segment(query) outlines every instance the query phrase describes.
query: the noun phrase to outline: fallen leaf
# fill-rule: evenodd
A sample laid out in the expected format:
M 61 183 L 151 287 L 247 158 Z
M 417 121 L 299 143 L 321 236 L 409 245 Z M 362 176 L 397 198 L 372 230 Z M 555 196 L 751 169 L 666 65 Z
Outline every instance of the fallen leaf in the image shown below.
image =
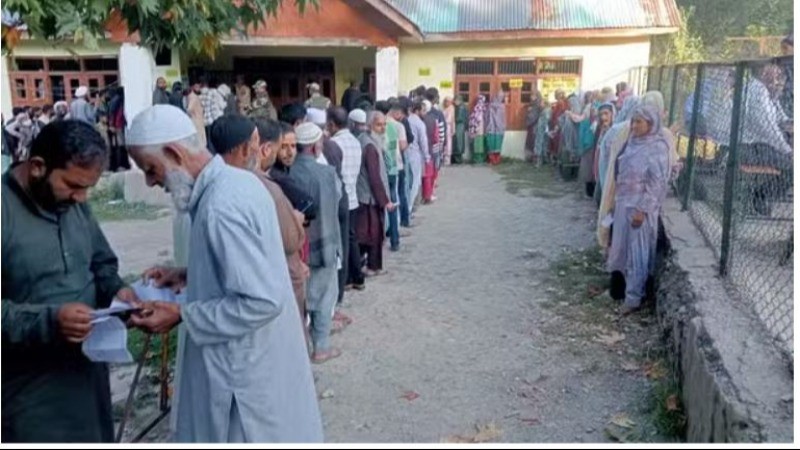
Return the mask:
M 657 380 L 666 377 L 667 371 L 659 361 L 655 363 L 649 364 L 645 367 L 645 375 L 649 378 L 653 380 Z
M 636 362 L 630 361 L 626 361 L 622 363 L 622 369 L 627 372 L 634 372 L 640 370 L 640 366 Z
M 612 332 L 608 335 L 600 335 L 595 338 L 595 341 L 610 347 L 614 346 L 619 343 L 625 340 L 626 335 L 616 332 Z
M 621 443 L 626 443 L 629 439 L 629 433 L 614 427 L 609 427 L 604 430 L 606 435 L 610 440 Z
M 493 422 L 483 426 L 476 426 L 477 433 L 472 440 L 476 443 L 484 443 L 496 439 L 500 437 L 501 433 L 500 429 Z
M 500 438 L 501 434 L 501 430 L 493 422 L 486 425 L 476 425 L 476 434 L 470 436 L 456 435 L 445 438 L 442 442 L 445 443 L 468 443 L 472 444 L 479 443 L 485 443 Z
M 403 398 L 411 402 L 419 398 L 420 396 L 419 394 L 413 391 L 408 391 L 403 395 L 400 397 Z
M 335 394 L 334 390 L 330 389 L 326 390 L 320 395 L 321 400 L 322 399 L 329 399 L 334 397 L 336 395 Z
M 625 413 L 621 413 L 616 415 L 612 418 L 611 423 L 618 426 L 622 428 L 631 429 L 637 424 L 631 420 Z
M 677 395 L 672 395 L 667 398 L 666 403 L 666 409 L 671 412 L 680 410 L 679 409 L 679 403 Z
M 539 425 L 541 422 L 539 419 L 535 418 L 521 418 L 520 421 L 525 424 L 531 426 L 535 425 Z
M 604 289 L 600 287 L 596 286 L 590 286 L 588 289 L 588 297 L 590 298 L 594 298 L 598 296 L 604 292 Z

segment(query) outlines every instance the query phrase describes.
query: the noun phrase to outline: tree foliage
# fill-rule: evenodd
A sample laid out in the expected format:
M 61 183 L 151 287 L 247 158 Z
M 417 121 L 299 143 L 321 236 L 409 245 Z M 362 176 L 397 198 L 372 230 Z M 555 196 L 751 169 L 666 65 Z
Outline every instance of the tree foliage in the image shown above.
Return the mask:
M 232 34 L 246 35 L 248 29 L 263 25 L 268 17 L 275 16 L 284 0 L 5 0 L 3 4 L 4 13 L 2 30 L 3 52 L 12 51 L 25 30 L 31 37 L 60 42 L 72 42 L 94 48 L 110 28 L 123 28 L 129 35 L 138 34 L 140 44 L 156 51 L 169 47 L 175 47 L 213 56 L 222 37 Z M 317 6 L 317 0 L 294 0 L 294 5 L 302 11 L 309 5 Z
M 682 22 L 679 31 L 673 35 L 663 36 L 654 39 L 652 57 L 652 64 L 668 64 L 690 62 L 704 60 L 724 60 L 757 56 L 750 54 L 743 54 L 742 47 L 732 43 L 728 38 L 775 36 L 784 36 L 793 29 L 793 0 L 677 0 L 682 16 Z

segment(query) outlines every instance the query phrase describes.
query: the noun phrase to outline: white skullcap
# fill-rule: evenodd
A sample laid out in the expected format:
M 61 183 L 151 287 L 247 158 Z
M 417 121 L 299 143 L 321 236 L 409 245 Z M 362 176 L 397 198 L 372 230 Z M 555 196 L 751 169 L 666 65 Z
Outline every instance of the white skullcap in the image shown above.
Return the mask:
M 295 127 L 295 133 L 298 144 L 305 145 L 310 145 L 315 143 L 322 139 L 323 133 L 319 126 L 310 122 L 305 122 Z
M 348 116 L 350 120 L 356 123 L 362 124 L 366 124 L 367 120 L 367 116 L 365 111 L 361 109 L 355 109 L 350 112 Z
M 78 97 L 85 97 L 88 93 L 88 88 L 85 86 L 80 86 L 76 89 L 75 94 L 75 96 Z
M 314 82 L 313 82 L 308 85 L 308 89 L 314 91 L 318 91 L 320 90 L 320 86 L 318 83 Z
M 145 146 L 163 144 L 179 141 L 197 134 L 197 130 L 188 115 L 175 106 L 162 104 L 149 107 L 134 117 L 126 137 L 127 146 Z
M 316 108 L 308 108 L 307 113 L 306 119 L 310 122 L 320 126 L 325 126 L 327 121 L 327 114 L 324 110 Z
M 217 88 L 218 92 L 224 97 L 228 97 L 232 92 L 230 88 L 225 84 L 223 83 L 224 84 L 220 84 Z

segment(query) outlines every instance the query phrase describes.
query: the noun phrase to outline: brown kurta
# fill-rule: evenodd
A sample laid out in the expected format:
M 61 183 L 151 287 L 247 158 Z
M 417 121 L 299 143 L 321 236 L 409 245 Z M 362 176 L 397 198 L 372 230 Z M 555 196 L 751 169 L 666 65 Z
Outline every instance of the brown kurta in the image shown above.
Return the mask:
M 382 270 L 381 252 L 385 235 L 385 216 L 384 211 L 390 200 L 380 175 L 381 167 L 380 160 L 382 156 L 374 145 L 366 145 L 362 154 L 362 170 L 366 170 L 372 194 L 377 204 L 373 205 L 361 204 L 359 205 L 356 229 L 357 238 L 360 245 L 370 247 L 370 254 L 368 260 L 368 265 L 371 270 Z
M 305 238 L 305 231 L 302 224 L 294 214 L 294 209 L 278 184 L 260 172 L 256 174 L 268 190 L 275 204 L 286 258 L 295 296 L 302 319 L 305 320 L 306 302 L 306 282 L 310 273 L 308 268 L 302 260 L 300 254 Z
M 200 97 L 194 92 L 190 92 L 187 101 L 187 114 L 189 115 L 197 130 L 198 136 L 203 146 L 206 146 L 207 143 L 205 131 L 204 112 Z

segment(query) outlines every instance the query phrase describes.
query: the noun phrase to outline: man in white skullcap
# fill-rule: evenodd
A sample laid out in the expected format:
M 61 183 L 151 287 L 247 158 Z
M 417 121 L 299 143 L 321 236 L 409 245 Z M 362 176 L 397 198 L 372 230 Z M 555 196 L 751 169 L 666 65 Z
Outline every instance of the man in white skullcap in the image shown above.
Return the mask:
M 82 121 L 94 126 L 96 123 L 96 108 L 87 99 L 89 91 L 86 86 L 81 86 L 76 89 L 74 96 L 75 98 L 70 105 L 70 118 L 73 119 Z
M 170 105 L 154 105 L 133 118 L 127 139 L 130 155 L 145 173 L 148 186 L 158 185 L 170 192 L 177 209 L 191 213 L 191 256 L 187 268 L 152 268 L 143 275 L 158 285 L 187 290 L 184 303 L 147 302 L 143 311 L 131 320 L 134 325 L 152 333 L 165 333 L 181 322 L 177 361 L 175 404 L 176 418 L 174 439 L 178 442 L 247 443 L 321 442 L 323 438 L 321 421 L 301 323 L 283 251 L 275 205 L 267 190 L 254 174 L 227 165 L 221 156 L 213 156 L 200 144 L 193 122 L 181 110 Z
M 359 138 L 363 133 L 367 131 L 367 115 L 365 111 L 361 109 L 355 109 L 348 114 L 349 123 L 349 127 L 354 137 Z
M 297 143 L 297 156 L 289 174 L 291 179 L 308 194 L 312 196 L 314 202 L 318 207 L 317 217 L 313 220 L 307 230 L 310 251 L 308 263 L 312 273 L 307 285 L 307 309 L 311 320 L 310 331 L 313 347 L 312 362 L 320 364 L 341 355 L 341 351 L 330 346 L 329 340 L 332 328 L 332 320 L 338 295 L 338 278 L 337 274 L 342 253 L 339 218 L 339 203 L 341 198 L 342 186 L 334 167 L 319 164 L 315 161 L 322 151 L 323 132 L 316 124 L 305 122 L 295 128 Z

